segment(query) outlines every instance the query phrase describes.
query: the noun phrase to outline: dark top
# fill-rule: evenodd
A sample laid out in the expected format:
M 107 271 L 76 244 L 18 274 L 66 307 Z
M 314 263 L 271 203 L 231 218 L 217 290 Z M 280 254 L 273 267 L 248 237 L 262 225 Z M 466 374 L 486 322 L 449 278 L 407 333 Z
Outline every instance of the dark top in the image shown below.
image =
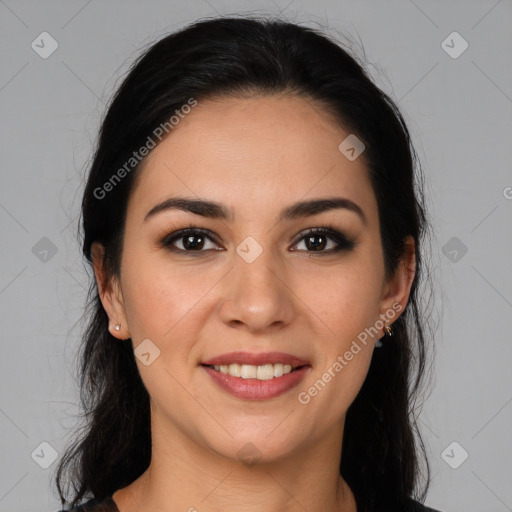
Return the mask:
M 119 511 L 111 496 L 99 501 L 93 498 L 81 505 L 68 511 L 67 512 L 119 512 Z M 407 512 L 441 512 L 436 509 L 430 508 L 414 500 L 410 500 L 410 508 L 407 509 Z M 62 510 L 58 512 L 65 512 L 67 511 Z M 398 510 L 394 512 L 403 512 Z

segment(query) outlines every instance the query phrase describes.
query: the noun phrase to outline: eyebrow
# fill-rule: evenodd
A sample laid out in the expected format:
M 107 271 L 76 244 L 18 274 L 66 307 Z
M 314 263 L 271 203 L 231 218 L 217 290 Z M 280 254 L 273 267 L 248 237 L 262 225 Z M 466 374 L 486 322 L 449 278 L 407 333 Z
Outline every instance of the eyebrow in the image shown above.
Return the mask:
M 145 215 L 144 222 L 150 218 L 162 212 L 176 209 L 188 212 L 208 218 L 232 221 L 234 217 L 233 213 L 225 206 L 219 203 L 200 199 L 194 199 L 183 197 L 172 197 L 156 205 Z M 349 199 L 341 197 L 330 197 L 297 202 L 291 205 L 282 210 L 279 217 L 279 221 L 287 221 L 310 216 L 318 214 L 335 209 L 345 209 L 354 212 L 360 217 L 364 224 L 368 222 L 363 211 L 359 205 Z

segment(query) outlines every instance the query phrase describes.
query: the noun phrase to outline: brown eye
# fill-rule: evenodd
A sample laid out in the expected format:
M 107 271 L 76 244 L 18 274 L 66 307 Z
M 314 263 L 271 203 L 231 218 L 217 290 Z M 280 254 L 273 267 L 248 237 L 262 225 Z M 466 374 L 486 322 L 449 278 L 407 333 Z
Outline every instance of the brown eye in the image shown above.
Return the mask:
M 206 250 L 219 250 L 215 248 L 216 244 L 212 236 L 210 236 L 208 231 L 197 228 L 192 229 L 188 228 L 171 234 L 165 237 L 162 241 L 162 245 L 175 252 L 203 252 Z M 208 245 L 210 241 L 214 247 Z
M 345 250 L 352 250 L 356 245 L 354 241 L 349 239 L 341 233 L 331 228 L 316 228 L 309 231 L 302 236 L 299 241 L 299 244 L 294 244 L 296 246 L 303 242 L 306 252 L 315 252 L 329 254 L 336 253 Z

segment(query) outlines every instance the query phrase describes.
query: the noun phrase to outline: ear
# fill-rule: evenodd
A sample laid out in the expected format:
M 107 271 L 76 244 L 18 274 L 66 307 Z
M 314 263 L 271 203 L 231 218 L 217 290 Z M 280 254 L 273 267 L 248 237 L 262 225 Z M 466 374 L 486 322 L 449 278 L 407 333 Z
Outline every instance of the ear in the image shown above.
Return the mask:
M 105 251 L 103 245 L 97 242 L 92 244 L 91 251 L 95 276 L 101 302 L 109 318 L 109 332 L 115 337 L 121 340 L 130 339 L 130 333 L 123 301 L 122 292 L 116 276 L 109 276 L 106 270 L 105 259 Z M 121 326 L 118 331 L 113 327 L 117 325 Z
M 413 237 L 409 235 L 404 238 L 405 247 L 403 256 L 393 276 L 388 281 L 384 283 L 381 301 L 381 317 L 391 310 L 395 312 L 392 320 L 390 319 L 388 325 L 391 325 L 400 315 L 404 310 L 408 302 L 410 291 L 416 271 L 415 243 Z M 383 328 L 382 337 L 385 333 Z

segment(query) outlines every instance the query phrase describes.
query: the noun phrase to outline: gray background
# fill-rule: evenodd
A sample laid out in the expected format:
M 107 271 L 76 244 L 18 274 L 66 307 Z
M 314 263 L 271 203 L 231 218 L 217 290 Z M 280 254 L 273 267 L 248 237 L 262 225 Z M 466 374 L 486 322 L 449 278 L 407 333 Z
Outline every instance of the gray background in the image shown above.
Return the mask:
M 89 277 L 83 266 L 75 234 L 83 177 L 105 104 L 116 83 L 142 46 L 200 17 L 231 13 L 278 14 L 310 26 L 326 26 L 364 45 L 372 76 L 398 103 L 410 127 L 425 173 L 435 229 L 432 262 L 435 282 L 436 352 L 435 376 L 420 419 L 434 475 L 426 503 L 444 511 L 512 511 L 511 441 L 512 407 L 511 337 L 512 297 L 512 239 L 511 235 L 512 203 L 511 141 L 512 129 L 512 3 L 508 1 L 353 1 L 317 0 L 313 3 L 299 0 L 252 1 L 190 0 L 183 2 L 18 1 L 0 0 L 0 52 L 1 164 L 0 217 L 1 234 L 0 319 L 2 342 L 0 408 L 0 511 L 55 511 L 60 509 L 52 481 L 57 462 L 51 463 L 51 445 L 60 455 L 70 438 L 78 409 L 77 389 L 73 369 L 82 326 L 80 319 Z M 44 60 L 30 45 L 45 30 L 59 43 L 57 51 Z M 459 53 L 462 41 L 454 37 L 441 44 L 455 30 L 470 44 L 466 51 L 454 59 L 445 50 Z M 464 450 L 470 455 L 462 464 Z

